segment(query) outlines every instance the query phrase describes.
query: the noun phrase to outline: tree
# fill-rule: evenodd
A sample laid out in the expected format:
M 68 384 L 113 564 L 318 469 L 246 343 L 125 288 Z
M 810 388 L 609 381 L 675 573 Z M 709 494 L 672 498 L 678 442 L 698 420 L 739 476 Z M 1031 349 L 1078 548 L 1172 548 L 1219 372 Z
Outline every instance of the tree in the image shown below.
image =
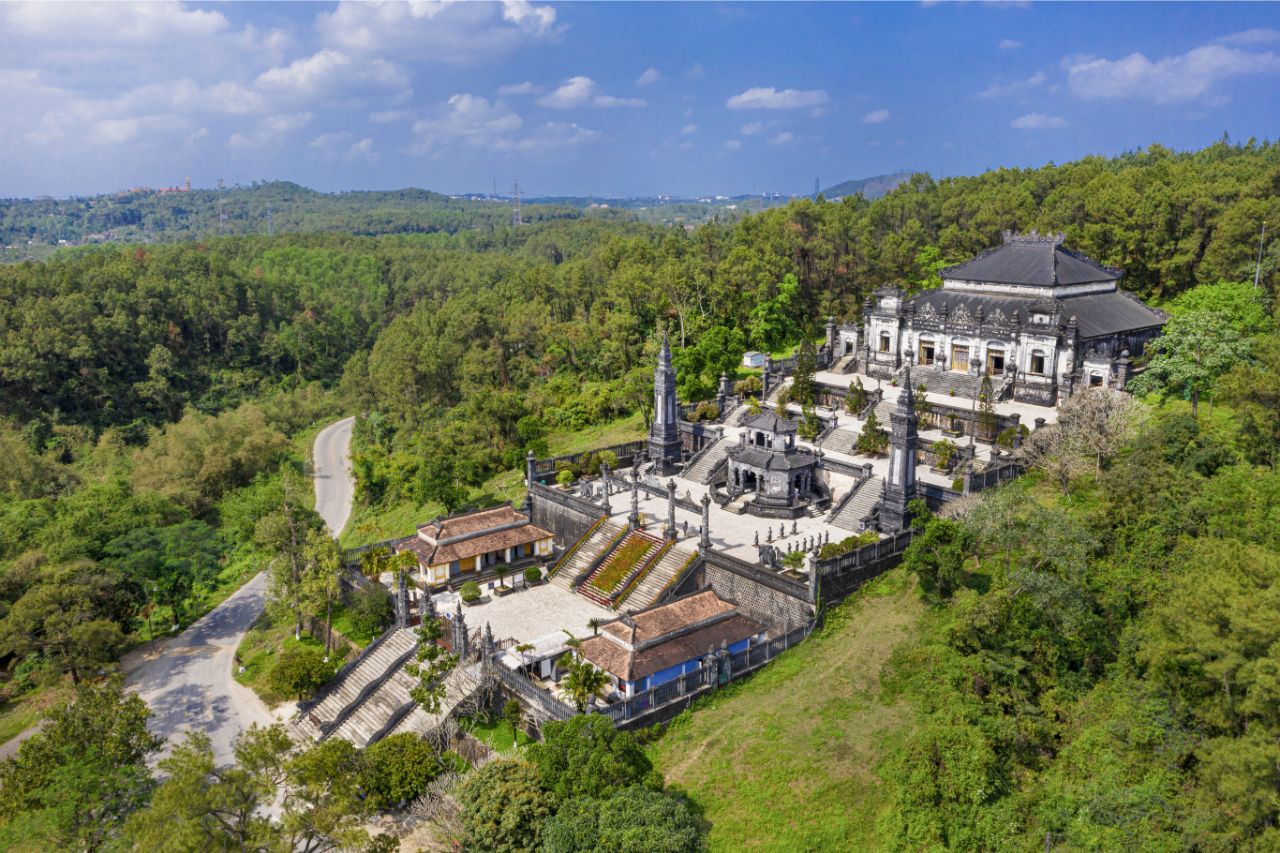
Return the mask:
M 1081 456 L 1079 443 L 1074 435 L 1059 424 L 1048 424 L 1032 432 L 1022 444 L 1017 453 L 1018 458 L 1027 467 L 1043 470 L 1061 490 L 1064 496 L 1069 495 L 1071 479 L 1080 471 Z
M 927 598 L 936 603 L 948 600 L 963 583 L 965 576 L 964 565 L 971 546 L 971 540 L 966 530 L 959 522 L 935 517 L 927 520 L 922 531 L 912 540 L 903 557 L 904 566 L 920 579 L 921 587 Z
M 753 346 L 765 352 L 777 351 L 794 339 L 798 331 L 795 316 L 799 299 L 799 284 L 794 274 L 787 273 L 778 284 L 775 295 L 771 298 L 758 300 L 747 318 L 747 329 Z
M 550 722 L 543 726 L 543 741 L 530 746 L 526 754 L 529 761 L 538 768 L 541 785 L 559 801 L 578 796 L 596 798 L 606 797 L 627 786 L 638 785 L 655 789 L 661 789 L 662 778 L 632 733 L 616 729 L 609 718 L 596 714 L 581 714 L 562 722 Z
M 508 700 L 503 706 L 503 717 L 512 728 L 513 734 L 513 740 L 518 743 L 523 721 L 523 710 L 519 700 L 513 698 Z
M 327 853 L 331 851 L 361 849 L 370 839 L 363 827 L 370 805 L 362 798 L 360 784 L 364 777 L 365 758 L 354 745 L 340 738 L 332 738 L 313 745 L 289 758 L 284 766 L 284 795 L 279 824 L 283 841 L 281 849 L 303 853 Z
M 1228 316 L 1216 311 L 1198 310 L 1173 316 L 1165 326 L 1162 335 L 1145 345 L 1149 361 L 1146 368 L 1129 382 L 1128 389 L 1135 394 L 1148 394 L 1153 392 L 1181 394 L 1190 400 L 1193 416 L 1198 414 L 1198 403 L 1201 396 L 1211 390 L 1214 381 L 1248 355 L 1249 345 Z
M 847 412 L 854 415 L 859 415 L 866 408 L 868 401 L 867 394 L 860 377 L 856 377 L 850 384 L 845 400 L 845 407 Z
M 880 424 L 876 413 L 873 409 L 869 414 L 855 443 L 855 449 L 860 453 L 873 456 L 883 455 L 887 450 L 889 443 L 889 434 Z
M 391 808 L 414 799 L 423 793 L 429 782 L 439 774 L 442 768 L 438 755 L 424 739 L 410 731 L 387 736 L 369 746 L 364 750 L 362 784 L 375 808 Z
M 141 587 L 149 591 L 170 607 L 175 626 L 181 621 L 185 605 L 197 587 L 210 583 L 215 579 L 225 546 L 215 529 L 202 521 L 190 520 L 183 523 L 162 528 L 146 527 L 117 538 L 107 543 L 105 561 L 132 576 Z
M 989 374 L 984 374 L 980 383 L 977 404 L 977 428 L 985 441 L 994 441 L 996 436 L 996 430 L 998 423 L 994 402 L 994 392 Z
M 391 596 L 380 583 L 374 583 L 353 592 L 348 607 L 348 611 L 353 629 L 359 634 L 373 636 L 381 634 L 394 621 L 394 613 Z
M 543 849 L 549 853 L 573 853 L 584 850 L 598 850 L 619 853 L 693 853 L 706 849 L 703 826 L 686 802 L 659 791 L 633 785 L 606 799 L 575 797 L 563 802 L 543 827 Z
M 14 757 L 0 764 L 0 844 L 9 849 L 49 849 L 97 851 L 112 843 L 118 833 L 121 821 L 146 802 L 154 783 L 146 762 L 163 744 L 145 728 L 149 712 L 139 696 L 124 691 L 118 678 L 100 683 L 79 685 L 73 698 L 52 709 L 40 731 L 24 742 Z
M 432 500 L 443 505 L 446 516 L 451 514 L 469 499 L 470 491 L 465 484 L 454 455 L 437 452 L 431 454 L 419 465 L 414 487 L 414 496 L 421 504 Z
M 569 697 L 573 700 L 578 711 L 582 713 L 586 707 L 609 683 L 608 675 L 595 667 L 587 661 L 579 659 L 569 652 L 559 661 L 559 665 L 567 670 L 562 682 L 562 686 Z
M 543 824 L 553 811 L 553 799 L 540 784 L 538 768 L 524 761 L 513 759 L 500 759 L 486 764 L 466 776 L 457 790 L 456 796 L 460 807 L 466 849 L 496 853 L 522 853 L 539 849 Z
M 1104 464 L 1132 440 L 1136 429 L 1140 406 L 1130 395 L 1102 388 L 1088 388 L 1073 396 L 1060 407 L 1058 424 L 1070 435 L 1071 443 L 1093 458 L 1095 465 L 1095 480 L 1101 476 Z
M 458 655 L 449 652 L 437 642 L 443 635 L 439 619 L 424 618 L 418 629 L 418 648 L 415 663 L 408 665 L 405 669 L 419 681 L 410 691 L 411 696 L 423 710 L 432 715 L 439 713 L 446 694 L 446 679 L 460 661 Z
M 1242 441 L 1252 461 L 1275 468 L 1280 462 L 1280 418 L 1275 417 L 1280 408 L 1280 335 L 1269 335 L 1255 339 L 1252 361 L 1238 364 L 1222 378 L 1219 386 L 1223 399 L 1231 405 L 1240 424 Z
M 341 581 L 342 563 L 342 554 L 335 541 L 324 531 L 312 530 L 308 534 L 304 551 L 304 563 L 302 581 L 302 593 L 312 613 L 322 608 L 325 614 L 325 661 L 329 659 L 332 647 L 332 606 L 341 601 L 342 587 Z
M 323 522 L 316 513 L 301 505 L 297 496 L 303 484 L 291 471 L 285 471 L 281 480 L 281 501 L 279 507 L 258 521 L 254 533 L 255 543 L 274 555 L 270 565 L 270 604 L 278 613 L 292 615 L 295 625 L 295 640 L 301 640 L 302 623 L 307 597 L 303 582 L 307 543 L 310 531 L 323 530 Z
M 292 645 L 284 648 L 277 656 L 268 674 L 268 681 L 274 691 L 301 700 L 313 693 L 333 676 L 334 668 L 319 651 L 303 646 Z
M 801 342 L 797 353 L 791 388 L 791 399 L 802 406 L 808 406 L 814 404 L 815 392 L 814 377 L 817 369 L 816 352 L 813 342 L 806 337 Z

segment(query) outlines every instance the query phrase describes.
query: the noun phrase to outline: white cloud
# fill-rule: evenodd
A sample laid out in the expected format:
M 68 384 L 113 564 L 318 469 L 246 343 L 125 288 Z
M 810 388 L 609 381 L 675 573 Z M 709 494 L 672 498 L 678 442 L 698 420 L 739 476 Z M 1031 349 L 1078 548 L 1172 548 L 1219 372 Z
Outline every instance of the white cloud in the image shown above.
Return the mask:
M 1067 123 L 1065 119 L 1059 116 L 1053 116 L 1037 112 L 1033 112 L 1019 117 L 1013 120 L 1010 126 L 1015 129 L 1026 130 L 1052 129 L 1064 127 Z
M 730 109 L 793 109 L 819 106 L 826 103 L 829 98 L 824 90 L 802 90 L 790 89 L 778 90 L 773 87 L 754 87 L 729 98 L 725 105 Z
M 622 98 L 602 93 L 593 79 L 583 76 L 576 76 L 566 80 L 562 85 L 538 100 L 539 105 L 557 109 L 565 109 L 587 105 L 604 108 L 615 107 L 643 107 L 647 105 L 646 100 L 635 98 Z
M 131 141 L 137 136 L 139 125 L 138 119 L 134 118 L 126 119 L 107 119 L 96 122 L 93 126 L 90 136 L 90 141 L 97 144 L 117 144 Z
M 1045 84 L 1048 78 L 1043 72 L 1037 72 L 1027 78 L 1006 83 L 993 83 L 977 94 L 979 98 L 999 98 L 1014 95 Z
M 326 159 L 335 160 L 341 159 L 351 161 L 376 159 L 373 149 L 374 141 L 371 137 L 352 142 L 353 134 L 346 132 L 320 134 L 308 143 L 308 147 L 321 153 Z
M 680 131 L 682 135 L 689 135 L 697 132 L 699 126 L 695 123 L 690 123 L 683 126 Z
M 402 109 L 391 110 L 375 112 L 369 115 L 369 121 L 376 124 L 387 124 L 409 119 L 414 117 L 414 113 L 410 110 Z
M 998 48 L 1002 50 L 1013 50 L 1021 48 L 1023 45 L 1022 41 L 1006 38 L 999 41 Z
M 431 61 L 465 64 L 489 61 L 495 54 L 508 52 L 523 42 L 556 39 L 564 28 L 556 26 L 556 11 L 550 6 L 536 6 L 528 2 L 484 3 L 404 2 L 355 2 L 344 0 L 331 12 L 322 13 L 316 17 L 316 28 L 327 44 L 361 55 L 402 56 Z
M 735 151 L 741 148 L 742 142 L 736 139 L 725 140 L 723 144 L 724 148 L 729 151 Z
M 1139 52 L 1115 61 L 1089 56 L 1070 57 L 1064 61 L 1071 93 L 1081 98 L 1142 99 L 1162 104 L 1192 101 L 1211 95 L 1218 84 L 1231 78 L 1250 75 L 1280 73 L 1280 58 L 1271 52 L 1253 53 L 1219 45 L 1204 45 L 1182 54 L 1152 61 Z
M 589 141 L 600 134 L 576 124 L 549 122 L 525 132 L 523 118 L 500 101 L 491 102 L 484 97 L 468 94 L 457 94 L 450 98 L 441 114 L 437 117 L 416 122 L 413 128 L 415 142 L 410 153 L 433 154 L 456 147 L 497 152 L 533 152 L 573 146 Z
M 228 146 L 234 149 L 252 149 L 279 145 L 289 133 L 302 128 L 312 120 L 313 116 L 309 111 L 300 113 L 276 114 L 265 117 L 259 121 L 252 131 L 233 133 L 228 140 Z
M 687 79 L 694 80 L 702 79 L 705 75 L 704 69 L 700 62 L 694 62 L 685 72 L 685 76 Z
M 866 113 L 863 117 L 863 122 L 867 124 L 878 124 L 887 121 L 890 117 L 890 111 L 887 109 L 878 109 Z
M 525 81 L 520 83 L 503 85 L 498 88 L 498 94 L 501 96 L 523 96 L 541 93 L 541 88 L 529 81 Z
M 662 76 L 660 72 L 655 68 L 649 67 L 636 79 L 636 86 L 646 86 L 658 82 Z
M 262 89 L 292 98 L 314 98 L 320 96 L 331 99 L 349 96 L 367 89 L 390 90 L 404 97 L 411 93 L 409 75 L 396 64 L 380 59 L 364 60 L 358 63 L 342 52 L 326 48 L 310 56 L 298 59 L 286 66 L 269 69 L 258 76 L 257 83 Z
M 137 2 L 133 3 L 65 3 L 31 2 L 0 4 L 0 20 L 9 36 L 56 40 L 60 45 L 82 40 L 107 40 L 141 45 L 179 38 L 197 38 L 216 34 L 229 29 L 229 24 L 222 12 L 189 9 L 178 3 Z
M 740 131 L 743 136 L 751 136 L 760 133 L 764 128 L 764 122 L 756 121 L 746 123 L 742 126 Z
M 768 142 L 769 145 L 784 145 L 793 141 L 795 137 L 793 133 L 784 131 L 773 136 Z
M 1216 40 L 1220 43 L 1243 45 L 1272 43 L 1280 40 L 1280 30 L 1263 28 L 1254 28 L 1247 30 L 1227 35 Z

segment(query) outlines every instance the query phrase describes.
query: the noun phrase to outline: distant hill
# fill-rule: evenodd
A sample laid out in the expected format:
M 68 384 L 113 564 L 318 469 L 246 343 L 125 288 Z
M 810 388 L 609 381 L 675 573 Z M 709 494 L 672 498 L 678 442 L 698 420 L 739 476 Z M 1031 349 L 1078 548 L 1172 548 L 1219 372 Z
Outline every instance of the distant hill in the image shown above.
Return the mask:
M 107 242 L 170 242 L 228 235 L 279 233 L 344 233 L 363 235 L 416 233 L 502 227 L 511 221 L 512 207 L 506 200 L 462 199 L 420 189 L 323 193 L 289 182 L 279 181 L 216 189 L 175 187 L 162 189 L 138 188 L 113 194 L 59 199 L 0 199 L 0 247 L 8 247 L 3 260 L 40 256 L 57 247 Z M 525 222 L 582 216 L 582 211 L 565 206 L 526 205 L 521 213 Z
M 879 175 L 861 179 L 847 180 L 826 189 L 822 190 L 822 195 L 828 200 L 835 198 L 861 193 L 866 199 L 874 199 L 886 194 L 910 178 L 913 172 L 897 172 L 891 174 Z

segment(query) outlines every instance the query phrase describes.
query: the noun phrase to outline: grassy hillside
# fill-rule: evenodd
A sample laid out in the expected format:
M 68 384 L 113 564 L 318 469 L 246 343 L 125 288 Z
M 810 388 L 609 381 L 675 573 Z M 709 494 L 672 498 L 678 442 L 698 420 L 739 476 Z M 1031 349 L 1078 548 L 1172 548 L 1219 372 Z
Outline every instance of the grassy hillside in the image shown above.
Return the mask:
M 884 704 L 880 698 L 880 669 L 895 649 L 913 638 L 922 607 L 907 574 L 897 568 L 833 611 L 822 631 L 748 680 L 725 689 L 702 704 L 695 713 L 682 715 L 650 748 L 651 757 L 671 785 L 683 789 L 706 811 L 712 850 L 856 850 L 874 847 L 874 821 L 887 802 L 874 768 L 910 724 L 910 710 L 904 703 Z

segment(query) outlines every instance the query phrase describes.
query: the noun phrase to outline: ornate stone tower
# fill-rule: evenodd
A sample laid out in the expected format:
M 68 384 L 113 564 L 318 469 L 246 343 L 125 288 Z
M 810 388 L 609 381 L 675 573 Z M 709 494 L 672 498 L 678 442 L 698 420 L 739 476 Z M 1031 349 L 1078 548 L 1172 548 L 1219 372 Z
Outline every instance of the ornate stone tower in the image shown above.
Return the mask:
M 672 366 L 671 353 L 667 333 L 664 329 L 662 344 L 654 377 L 654 409 L 648 444 L 648 455 L 656 466 L 656 473 L 667 474 L 675 471 L 681 460 L 681 444 L 678 425 L 679 412 L 676 395 L 676 375 Z
M 914 392 L 909 368 L 915 354 L 909 350 L 904 353 L 906 365 L 902 378 L 903 388 L 897 406 L 890 416 L 890 458 L 883 503 L 880 514 L 880 528 L 886 532 L 904 529 L 910 522 L 906 504 L 916 497 L 916 459 L 918 418 L 914 410 Z

